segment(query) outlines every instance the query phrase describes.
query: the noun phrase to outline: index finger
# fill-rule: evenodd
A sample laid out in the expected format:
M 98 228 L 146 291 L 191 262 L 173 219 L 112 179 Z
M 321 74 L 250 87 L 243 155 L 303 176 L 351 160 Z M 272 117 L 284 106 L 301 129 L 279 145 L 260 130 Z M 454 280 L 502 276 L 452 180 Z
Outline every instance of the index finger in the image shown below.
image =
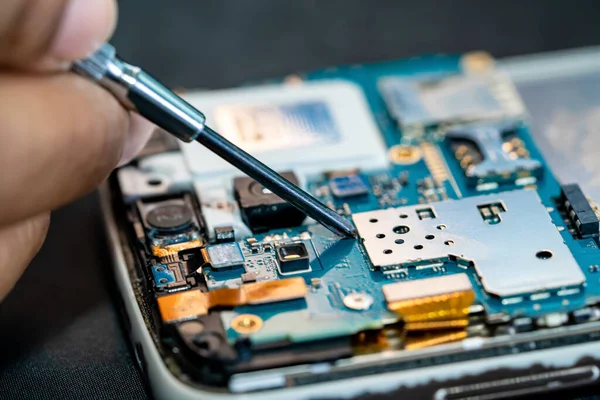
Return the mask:
M 0 66 L 35 68 L 55 68 L 63 66 L 71 61 L 88 56 L 110 37 L 114 29 L 116 21 L 116 0 L 4 0 L 0 14 Z
M 19 74 L 0 76 L 0 167 L 0 226 L 8 224 L 58 207 L 90 191 L 105 178 L 116 165 L 122 153 L 123 143 L 129 120 L 126 112 L 108 91 L 98 89 L 92 82 L 70 73 L 43 76 Z

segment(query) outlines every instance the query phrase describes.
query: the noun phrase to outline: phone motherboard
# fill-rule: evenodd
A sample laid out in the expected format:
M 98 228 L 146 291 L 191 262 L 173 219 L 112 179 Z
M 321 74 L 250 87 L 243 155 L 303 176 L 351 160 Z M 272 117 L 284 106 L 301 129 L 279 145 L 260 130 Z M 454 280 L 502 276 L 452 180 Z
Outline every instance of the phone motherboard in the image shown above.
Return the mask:
M 599 209 L 574 182 L 557 182 L 529 134 L 527 112 L 513 84 L 486 53 L 472 53 L 461 56 L 433 56 L 393 62 L 332 68 L 253 86 L 186 94 L 187 101 L 206 113 L 208 123 L 225 137 L 246 150 L 353 222 L 360 238 L 342 240 L 198 144 L 176 145 L 159 132 L 139 158 L 116 172 L 112 178 L 113 200 L 128 256 L 131 281 L 149 329 L 172 372 L 190 381 L 240 391 L 263 389 L 251 386 L 232 388 L 231 378 L 243 374 L 302 365 L 320 366 L 278 385 L 295 385 L 539 349 L 595 339 L 597 328 L 586 329 L 600 319 Z

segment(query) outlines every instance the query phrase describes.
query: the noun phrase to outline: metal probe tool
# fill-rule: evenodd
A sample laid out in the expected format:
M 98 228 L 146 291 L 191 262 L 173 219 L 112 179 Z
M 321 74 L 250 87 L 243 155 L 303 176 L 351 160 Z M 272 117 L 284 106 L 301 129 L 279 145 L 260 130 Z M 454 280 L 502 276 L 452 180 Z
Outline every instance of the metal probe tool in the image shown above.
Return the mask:
M 356 236 L 356 230 L 351 222 L 326 206 L 308 193 L 300 189 L 273 170 L 205 125 L 205 116 L 140 68 L 126 63 L 117 57 L 115 48 L 109 44 L 104 44 L 99 50 L 88 58 L 74 63 L 73 71 L 91 79 L 111 92 L 126 108 L 139 114 L 184 142 L 197 141 L 280 197 L 294 206 L 339 236 L 352 237 Z

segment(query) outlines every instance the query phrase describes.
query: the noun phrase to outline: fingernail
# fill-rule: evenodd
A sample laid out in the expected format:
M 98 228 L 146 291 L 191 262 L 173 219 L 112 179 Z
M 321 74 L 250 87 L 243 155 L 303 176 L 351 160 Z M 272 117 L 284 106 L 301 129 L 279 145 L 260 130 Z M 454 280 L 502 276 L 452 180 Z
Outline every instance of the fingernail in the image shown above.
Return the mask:
M 117 16 L 116 4 L 114 0 L 69 0 L 65 8 L 60 25 L 51 50 L 51 57 L 56 60 L 71 61 L 85 57 L 96 51 L 104 42 L 108 40 L 114 30 Z
M 142 117 L 136 114 L 131 114 L 130 121 L 130 128 L 126 137 L 118 167 L 128 163 L 138 154 L 147 143 L 156 127 L 151 123 Z

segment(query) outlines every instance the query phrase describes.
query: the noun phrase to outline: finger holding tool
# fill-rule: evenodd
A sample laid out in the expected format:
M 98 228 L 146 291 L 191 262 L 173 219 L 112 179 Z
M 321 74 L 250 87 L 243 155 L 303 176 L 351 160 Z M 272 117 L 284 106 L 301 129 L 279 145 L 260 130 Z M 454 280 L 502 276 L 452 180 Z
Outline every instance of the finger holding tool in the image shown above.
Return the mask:
M 99 50 L 88 58 L 75 63 L 73 67 L 74 71 L 93 80 L 108 90 L 129 110 L 136 112 L 163 129 L 185 142 L 197 141 L 222 158 L 333 232 L 344 237 L 353 237 L 357 234 L 351 222 L 326 206 L 311 195 L 294 185 L 276 172 L 205 125 L 204 115 L 148 74 L 138 67 L 128 64 L 117 57 L 115 48 L 109 44 L 104 44 Z

